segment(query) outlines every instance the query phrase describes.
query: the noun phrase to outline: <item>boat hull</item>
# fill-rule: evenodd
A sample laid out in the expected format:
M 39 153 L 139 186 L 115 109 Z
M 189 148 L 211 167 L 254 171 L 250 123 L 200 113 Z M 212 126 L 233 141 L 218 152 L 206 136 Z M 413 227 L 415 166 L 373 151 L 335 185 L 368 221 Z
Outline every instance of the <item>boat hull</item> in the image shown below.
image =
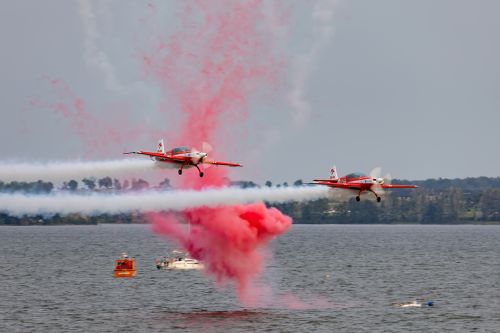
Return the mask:
M 204 268 L 204 266 L 200 264 L 196 265 L 185 265 L 179 264 L 181 265 L 170 265 L 162 268 L 160 269 L 173 270 L 200 270 Z
M 158 269 L 165 270 L 200 270 L 204 269 L 204 265 L 201 263 L 197 261 L 192 259 L 188 259 L 188 261 L 182 260 L 178 260 L 172 261 L 174 260 L 159 262 L 158 261 L 156 266 Z
M 135 277 L 136 273 L 136 270 L 115 270 L 114 273 L 114 277 L 119 278 L 128 278 Z
M 127 278 L 134 277 L 136 274 L 136 270 L 135 259 L 133 258 L 128 258 L 125 253 L 122 259 L 117 259 L 115 262 L 114 276 L 118 278 L 125 277 L 123 278 Z

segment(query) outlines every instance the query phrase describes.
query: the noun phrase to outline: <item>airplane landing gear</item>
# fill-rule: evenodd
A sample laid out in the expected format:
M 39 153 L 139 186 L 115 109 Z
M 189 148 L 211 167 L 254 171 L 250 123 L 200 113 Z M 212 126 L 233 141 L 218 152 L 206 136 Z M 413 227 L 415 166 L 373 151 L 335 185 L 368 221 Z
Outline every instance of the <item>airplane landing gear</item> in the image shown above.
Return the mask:
M 371 190 L 365 190 L 368 191 L 374 194 L 376 198 L 376 200 L 377 202 L 381 202 L 381 198 L 375 191 Z M 360 191 L 356 197 L 356 201 L 360 202 L 360 196 L 363 191 Z
M 381 198 L 375 191 L 371 190 L 368 190 L 371 192 L 375 195 L 376 199 L 377 202 L 381 202 Z
M 195 166 L 198 170 L 199 172 L 199 176 L 202 177 L 204 176 L 204 174 L 200 169 L 198 166 L 198 165 L 195 164 Z
M 356 197 L 356 201 L 358 202 L 362 199 L 360 197 L 363 191 L 364 190 L 360 189 L 357 196 Z
M 199 165 L 193 165 L 198 169 L 199 173 L 199 176 L 202 177 L 204 176 L 204 174 L 200 169 L 198 166 Z M 184 165 L 183 164 L 179 170 L 178 169 L 178 174 L 181 175 L 183 174 L 183 169 Z
M 181 175 L 182 175 L 184 166 L 186 165 L 182 164 L 180 169 L 178 170 L 178 174 Z

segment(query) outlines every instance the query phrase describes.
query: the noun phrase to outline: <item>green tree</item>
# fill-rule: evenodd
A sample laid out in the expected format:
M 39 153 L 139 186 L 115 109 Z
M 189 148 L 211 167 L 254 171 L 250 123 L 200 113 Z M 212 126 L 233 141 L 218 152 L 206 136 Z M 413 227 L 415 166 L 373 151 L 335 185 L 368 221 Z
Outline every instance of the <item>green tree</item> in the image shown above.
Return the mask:
M 482 217 L 481 218 L 482 220 L 493 221 L 500 221 L 500 189 L 488 189 L 483 191 L 478 207 L 481 212 Z
M 161 183 L 160 181 L 158 188 L 159 186 L 159 189 L 167 190 L 171 189 L 171 184 L 169 178 L 165 178 Z
M 76 191 L 78 187 L 78 182 L 74 180 L 70 180 L 68 183 L 68 189 L 71 191 Z
M 120 191 L 122 188 L 122 186 L 119 180 L 115 178 L 113 181 L 113 186 L 115 190 Z
M 131 186 L 131 190 L 135 191 L 139 191 L 146 190 L 149 188 L 149 183 L 146 181 L 142 179 L 138 179 L 138 180 L 133 179 L 132 182 Z
M 112 179 L 108 176 L 100 179 L 98 181 L 99 188 L 105 187 L 103 188 L 110 189 L 112 187 L 113 183 Z
M 87 187 L 90 190 L 94 190 L 96 186 L 94 178 L 84 178 L 82 181 Z

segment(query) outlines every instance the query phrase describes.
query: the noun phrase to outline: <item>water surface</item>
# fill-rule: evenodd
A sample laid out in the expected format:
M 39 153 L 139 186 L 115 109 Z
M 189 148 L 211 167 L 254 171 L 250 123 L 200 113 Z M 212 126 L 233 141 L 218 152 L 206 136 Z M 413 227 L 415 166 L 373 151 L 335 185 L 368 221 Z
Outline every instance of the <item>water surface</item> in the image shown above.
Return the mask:
M 50 226 L 0 227 L 0 332 L 66 332 L 70 331 L 105 332 L 246 332 L 250 331 L 311 332 L 398 332 L 407 331 L 446 332 L 469 331 L 500 332 L 500 226 L 344 225 L 294 225 L 290 232 L 274 241 L 268 252 L 265 272 L 260 280 L 266 286 L 256 307 L 240 306 L 231 286 L 221 287 L 198 271 L 158 271 L 154 266 L 154 258 L 165 254 L 176 246 L 152 234 L 147 225 L 99 225 L 95 226 Z M 134 279 L 115 279 L 112 273 L 114 261 L 124 251 L 137 259 L 138 274 Z M 434 307 L 400 309 L 393 304 L 414 301 L 434 300 Z

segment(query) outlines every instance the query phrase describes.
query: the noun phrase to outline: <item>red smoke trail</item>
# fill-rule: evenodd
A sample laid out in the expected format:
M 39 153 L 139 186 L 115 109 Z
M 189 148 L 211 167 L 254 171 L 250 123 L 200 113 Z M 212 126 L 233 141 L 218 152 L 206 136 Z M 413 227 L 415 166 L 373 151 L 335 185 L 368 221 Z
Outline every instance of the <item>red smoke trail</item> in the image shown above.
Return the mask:
M 186 5 L 181 16 L 182 26 L 168 41 L 159 43 L 155 50 L 143 57 L 146 72 L 160 83 L 165 92 L 178 100 L 184 123 L 177 134 L 175 142 L 199 148 L 205 140 L 218 148 L 219 157 L 221 152 L 242 139 L 232 137 L 228 128 L 245 127 L 250 99 L 259 90 L 272 88 L 277 82 L 280 67 L 273 51 L 272 42 L 262 23 L 270 19 L 264 15 L 263 2 L 258 0 L 244 1 L 219 0 L 215 1 L 197 1 Z M 262 269 L 262 257 L 258 250 L 275 237 L 287 231 L 291 224 L 291 219 L 275 209 L 269 209 L 262 204 L 213 208 L 203 208 L 185 211 L 182 218 L 193 226 L 191 233 L 185 232 L 175 215 L 150 214 L 154 231 L 176 240 L 194 257 L 203 261 L 207 267 L 207 272 L 221 282 L 232 280 L 237 283 L 240 300 L 249 301 L 249 285 Z M 197 172 L 186 172 L 182 179 L 182 186 L 186 188 L 218 187 L 227 184 L 227 168 L 211 168 L 205 173 L 206 177 L 199 179 Z
M 187 3 L 181 16 L 182 26 L 168 41 L 159 43 L 153 51 L 143 56 L 146 73 L 159 82 L 167 95 L 171 95 L 180 105 L 180 110 L 184 119 L 184 124 L 176 133 L 175 143 L 200 147 L 203 141 L 216 141 L 218 148 L 233 138 L 228 137 L 228 128 L 243 127 L 247 117 L 249 100 L 252 93 L 270 88 L 276 83 L 280 66 L 272 51 L 272 42 L 259 22 L 266 20 L 262 10 L 262 2 L 257 0 L 238 2 L 227 0 L 217 1 L 199 1 Z
M 97 116 L 93 113 L 88 111 L 89 107 L 86 102 L 71 89 L 67 83 L 59 79 L 54 79 L 44 78 L 53 90 L 58 100 L 56 103 L 48 102 L 38 99 L 32 99 L 31 105 L 38 108 L 49 109 L 63 116 L 69 122 L 71 131 L 79 136 L 83 142 L 85 150 L 84 155 L 88 157 L 114 157 L 121 153 L 124 147 L 130 147 L 136 141 L 145 136 L 153 138 L 159 137 L 162 132 L 157 129 L 145 126 L 141 124 L 134 124 L 127 118 L 127 107 L 122 105 L 114 106 L 109 106 L 99 112 L 107 117 Z
M 245 129 L 251 98 L 275 88 L 279 83 L 283 63 L 273 45 L 273 35 L 269 33 L 270 25 L 276 26 L 284 23 L 282 15 L 276 19 L 266 14 L 264 0 L 216 0 L 210 1 L 196 0 L 189 2 L 181 2 L 180 27 L 172 36 L 161 40 L 150 52 L 143 54 L 143 63 L 146 75 L 163 88 L 165 100 L 162 104 L 169 107 L 161 111 L 168 120 L 177 109 L 183 119 L 180 128 L 172 128 L 170 123 L 161 124 L 164 130 L 170 128 L 167 134 L 167 146 L 183 145 L 200 149 L 205 141 L 217 148 L 210 158 L 227 159 L 222 152 L 232 149 L 243 139 L 241 134 Z M 148 214 L 156 232 L 176 240 L 196 258 L 202 260 L 207 266 L 207 272 L 221 282 L 236 281 L 240 298 L 245 302 L 251 298 L 249 285 L 262 269 L 262 257 L 259 250 L 275 237 L 287 231 L 291 224 L 291 219 L 275 209 L 269 209 L 262 203 L 258 204 L 215 208 L 202 208 L 185 211 L 181 218 L 182 222 L 189 222 L 193 228 L 191 234 L 185 231 L 177 215 Z M 110 149 L 102 150 L 105 145 L 116 150 L 131 142 L 140 135 L 158 133 L 154 130 L 131 125 L 119 114 L 98 117 L 89 112 L 86 105 L 61 81 L 54 80 L 50 82 L 59 93 L 63 102 L 58 104 L 41 105 L 55 110 L 68 118 L 73 129 L 83 140 L 89 153 L 103 152 L 109 153 Z M 228 168 L 211 167 L 201 179 L 195 170 L 188 170 L 178 179 L 182 188 L 200 189 L 204 187 L 218 187 L 227 185 Z
M 218 283 L 224 283 L 230 280 L 236 281 L 238 286 L 238 293 L 243 302 L 252 298 L 247 293 L 251 280 L 259 274 L 262 268 L 262 257 L 259 252 L 259 248 L 266 245 L 273 238 L 287 231 L 291 224 L 291 219 L 274 208 L 268 209 L 263 203 L 258 204 L 223 207 L 216 209 L 201 208 L 187 211 L 184 215 L 191 225 L 191 233 L 185 230 L 173 215 L 163 216 L 159 214 L 151 214 L 150 217 L 153 222 L 153 230 L 158 233 L 166 235 L 175 239 L 193 256 L 203 261 L 208 272 L 216 277 Z

